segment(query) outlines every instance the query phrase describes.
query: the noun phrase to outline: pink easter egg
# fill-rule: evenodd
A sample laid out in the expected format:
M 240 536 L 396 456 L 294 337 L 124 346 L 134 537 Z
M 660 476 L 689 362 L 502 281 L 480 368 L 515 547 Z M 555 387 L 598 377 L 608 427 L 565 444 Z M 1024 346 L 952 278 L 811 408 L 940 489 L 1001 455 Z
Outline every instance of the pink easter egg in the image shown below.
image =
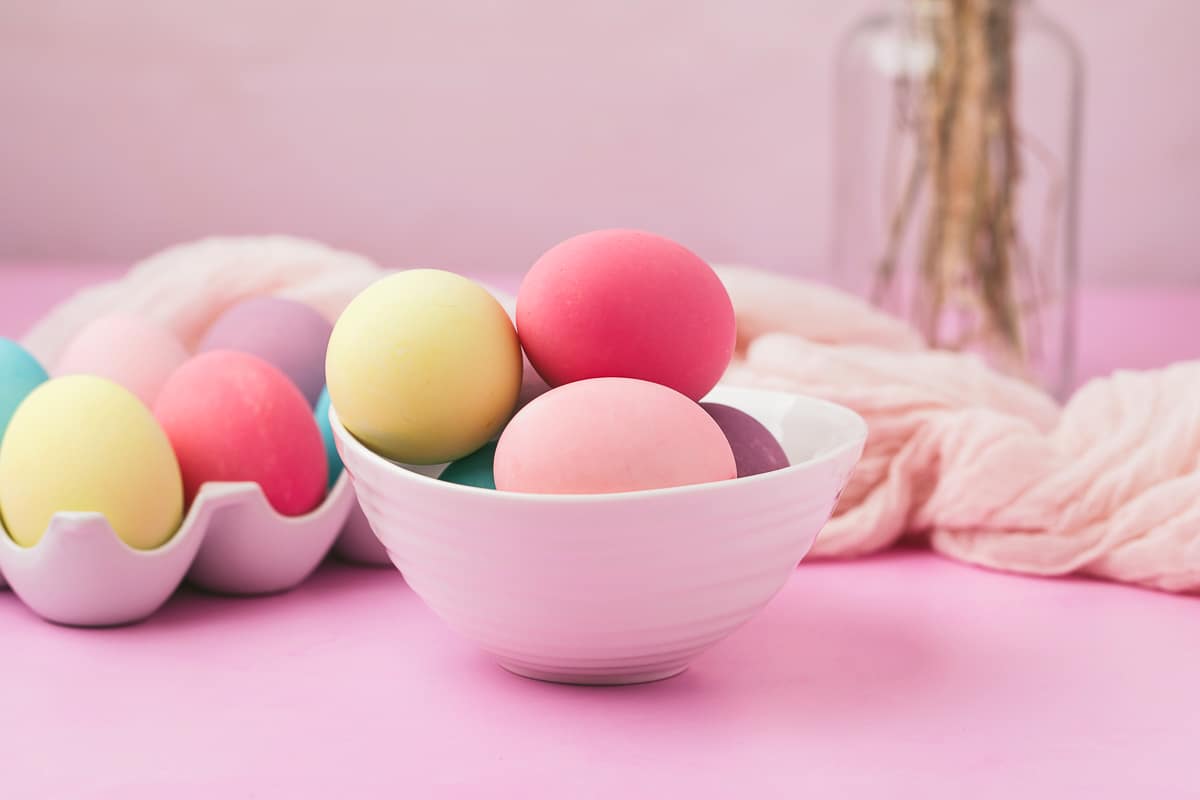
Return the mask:
M 712 268 L 688 249 L 666 238 L 636 230 L 601 230 L 574 237 L 551 248 L 534 264 L 525 277 L 518 294 L 517 324 L 520 341 L 537 372 L 552 386 L 598 377 L 628 377 L 664 384 L 697 401 L 715 385 L 730 362 L 735 344 L 735 314 L 728 294 Z
M 735 460 L 728 441 L 713 418 L 688 397 L 659 384 L 629 378 L 600 378 L 566 384 L 539 396 L 518 412 L 505 429 L 498 443 L 494 463 L 495 486 L 502 491 L 561 494 L 592 494 L 654 489 L 732 479 L 736 476 Z
M 128 389 L 148 407 L 152 407 L 162 386 L 173 372 L 188 359 L 189 354 L 182 342 L 168 329 L 146 318 L 122 314 L 111 314 L 96 319 L 81 328 L 62 353 L 54 368 L 55 377 L 76 374 L 86 374 L 106 378 Z
M 251 481 L 259 483 L 268 501 L 280 514 L 297 515 L 313 510 L 322 500 L 327 486 L 327 466 L 323 441 L 311 408 L 297 387 L 278 369 L 256 356 L 236 351 L 215 350 L 195 356 L 180 367 L 165 383 L 153 409 L 179 459 L 187 502 L 191 504 L 202 484 L 211 481 Z

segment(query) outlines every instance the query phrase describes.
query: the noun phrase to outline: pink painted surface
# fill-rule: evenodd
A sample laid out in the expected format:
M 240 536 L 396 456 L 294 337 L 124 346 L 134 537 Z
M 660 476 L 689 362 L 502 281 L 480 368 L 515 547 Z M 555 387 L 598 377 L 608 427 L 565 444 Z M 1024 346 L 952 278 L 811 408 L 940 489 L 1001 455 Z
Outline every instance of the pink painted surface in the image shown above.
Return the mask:
M 97 631 L 58 628 L 37 619 L 9 593 L 0 592 L 0 632 L 8 690 L 0 701 L 0 755 L 5 793 L 14 797 L 307 796 L 520 797 L 847 797 L 998 798 L 1056 796 L 1194 798 L 1194 743 L 1200 739 L 1200 695 L 1195 691 L 1200 642 L 1199 600 L 1080 580 L 1041 580 L 993 574 L 906 550 L 854 563 L 805 564 L 767 609 L 676 679 L 640 687 L 595 690 L 534 683 L 505 674 L 434 618 L 394 572 L 329 565 L 293 593 L 261 599 L 229 599 L 182 592 L 144 626 Z M 1131 292 L 1086 295 L 1083 307 L 1083 365 L 1092 373 L 1119 365 L 1148 366 L 1200 354 L 1200 341 L 1177 338 L 1200 314 L 1200 293 Z M 16 335 L 53 301 L 105 271 L 0 266 L 0 335 Z
M 0 5 L 0 107 L 5 112 L 0 170 L 0 257 L 130 260 L 199 234 L 283 232 L 309 236 L 392 263 L 481 271 L 525 268 L 546 248 L 569 235 L 597 227 L 640 226 L 678 239 L 712 262 L 740 261 L 820 275 L 829 254 L 832 55 L 840 33 L 865 10 L 902 0 L 683 3 L 675 0 L 574 3 L 540 0 L 466 4 L 344 0 L 334 5 L 276 0 L 211 0 L 201 3 L 147 3 L 140 0 L 8 0 Z M 1109 3 L 1098 13 L 1094 0 L 1032 0 L 1073 31 L 1087 60 L 1081 254 L 1087 280 L 1196 282 L 1200 227 L 1193 224 L 1200 183 L 1200 110 L 1190 78 L 1200 72 L 1200 2 L 1179 0 Z

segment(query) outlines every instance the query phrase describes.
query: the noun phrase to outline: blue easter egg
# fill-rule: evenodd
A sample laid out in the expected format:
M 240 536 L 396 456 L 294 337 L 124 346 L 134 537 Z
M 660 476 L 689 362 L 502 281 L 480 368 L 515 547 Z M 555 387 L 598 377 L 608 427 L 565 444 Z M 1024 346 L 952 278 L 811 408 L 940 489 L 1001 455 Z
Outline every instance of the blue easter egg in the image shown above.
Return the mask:
M 49 379 L 47 372 L 33 356 L 16 342 L 0 337 L 0 439 L 2 439 L 9 422 L 17 407 L 32 390 Z
M 450 464 L 439 476 L 440 480 L 463 485 L 495 490 L 494 469 L 494 459 L 497 446 L 496 442 L 490 442 L 474 452 Z
M 329 420 L 330 398 L 327 388 L 322 390 L 315 408 L 315 417 L 321 434 L 325 449 L 328 468 L 328 485 L 332 487 L 343 469 L 343 465 L 336 448 Z

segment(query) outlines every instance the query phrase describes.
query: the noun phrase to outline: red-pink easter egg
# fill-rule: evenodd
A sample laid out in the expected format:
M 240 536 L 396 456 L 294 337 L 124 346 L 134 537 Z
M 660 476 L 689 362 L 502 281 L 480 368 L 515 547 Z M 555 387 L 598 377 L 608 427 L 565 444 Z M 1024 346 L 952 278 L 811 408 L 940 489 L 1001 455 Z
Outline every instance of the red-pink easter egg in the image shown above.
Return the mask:
M 733 306 L 723 285 L 709 265 L 686 248 L 661 236 L 634 230 L 601 230 L 573 237 L 551 248 L 531 267 L 518 291 L 517 326 L 521 343 L 533 367 L 552 386 L 598 377 L 627 377 L 660 383 L 697 401 L 715 385 L 728 365 L 736 343 Z
M 729 444 L 720 427 L 704 409 L 684 395 L 658 384 L 628 378 L 598 378 L 562 385 L 534 399 L 513 417 L 498 441 L 494 462 L 495 486 L 502 491 L 560 494 L 593 494 L 655 489 L 733 479 L 736 475 L 735 460 Z
M 154 407 L 154 414 L 165 430 L 179 460 L 187 502 L 191 504 L 203 483 L 214 481 L 251 481 L 259 483 L 268 501 L 282 515 L 299 515 L 312 510 L 321 502 L 327 486 L 327 464 L 322 438 L 309 404 L 296 385 L 278 369 L 255 355 L 227 350 L 213 350 L 194 357 L 178 368 L 162 386 Z

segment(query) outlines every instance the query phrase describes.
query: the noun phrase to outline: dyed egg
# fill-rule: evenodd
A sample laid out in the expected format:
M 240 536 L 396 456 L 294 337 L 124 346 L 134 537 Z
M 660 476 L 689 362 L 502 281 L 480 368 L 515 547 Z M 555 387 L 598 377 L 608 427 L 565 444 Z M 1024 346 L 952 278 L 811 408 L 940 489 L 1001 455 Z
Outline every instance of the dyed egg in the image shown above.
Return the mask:
M 727 405 L 716 403 L 702 403 L 701 407 L 716 421 L 728 440 L 736 462 L 738 477 L 745 477 L 788 467 L 789 460 L 782 446 L 766 427 L 751 415 Z
M 39 542 L 52 517 L 58 511 L 102 512 L 118 537 L 134 548 L 153 549 L 168 541 L 180 524 L 183 508 L 183 492 L 179 466 L 166 435 L 149 410 L 130 391 L 109 380 L 93 376 L 77 375 L 52 379 L 35 389 L 19 406 L 0 445 L 0 512 L 11 538 L 23 547 Z
M 673 241 L 648 233 L 629 230 L 602 230 L 573 237 L 548 250 L 529 270 L 520 288 L 517 307 L 517 326 L 523 348 L 537 372 L 552 386 L 595 377 L 630 377 L 663 384 L 699 401 L 717 382 L 730 362 L 735 344 L 734 312 L 729 296 L 714 271 L 696 255 Z
M 496 449 L 496 442 L 490 442 L 475 452 L 450 464 L 439 476 L 440 480 L 457 484 L 495 490 L 494 461 Z
M 315 418 L 320 431 L 325 450 L 328 476 L 327 480 L 329 488 L 333 486 L 343 470 L 343 464 L 337 451 L 329 419 L 330 399 L 327 389 L 322 389 L 315 410 Z
M 511 415 L 521 386 L 522 356 L 516 333 L 504 309 L 484 288 L 466 278 L 441 270 L 417 269 L 390 275 L 364 290 L 345 308 L 330 337 L 325 372 L 332 404 L 345 428 L 381 456 L 406 464 L 439 464 L 466 456 L 493 438 Z
M 696 403 L 672 389 L 645 381 L 622 378 L 599 378 L 569 384 L 553 389 L 530 403 L 515 415 L 500 438 L 495 457 L 495 483 L 499 490 L 541 493 L 604 493 L 654 489 L 732 479 L 737 473 L 731 448 L 717 423 Z
M 277 367 L 300 389 L 311 408 L 317 401 L 324 385 L 324 358 L 332 326 L 318 311 L 302 303 L 278 297 L 265 296 L 248 299 L 228 308 L 207 330 L 198 348 L 199 352 L 218 350 L 234 350 L 252 354 Z
M 48 380 L 48 374 L 35 357 L 15 342 L 6 338 L 0 337 L 0 440 L 2 440 L 11 417 L 22 400 L 38 386 Z
M 212 351 L 196 356 L 180 367 L 165 383 L 153 410 L 178 455 L 187 503 L 192 502 L 202 485 L 210 481 L 257 481 L 270 504 L 282 515 L 298 515 L 312 510 L 323 500 L 327 487 L 326 453 L 313 412 L 298 388 L 280 371 L 257 356 L 235 351 Z
M 171 331 L 154 322 L 140 317 L 116 314 L 101 317 L 84 326 L 69 343 L 54 368 L 55 375 L 88 374 L 110 379 L 131 391 L 147 406 L 152 406 L 163 383 L 190 355 L 182 343 Z

